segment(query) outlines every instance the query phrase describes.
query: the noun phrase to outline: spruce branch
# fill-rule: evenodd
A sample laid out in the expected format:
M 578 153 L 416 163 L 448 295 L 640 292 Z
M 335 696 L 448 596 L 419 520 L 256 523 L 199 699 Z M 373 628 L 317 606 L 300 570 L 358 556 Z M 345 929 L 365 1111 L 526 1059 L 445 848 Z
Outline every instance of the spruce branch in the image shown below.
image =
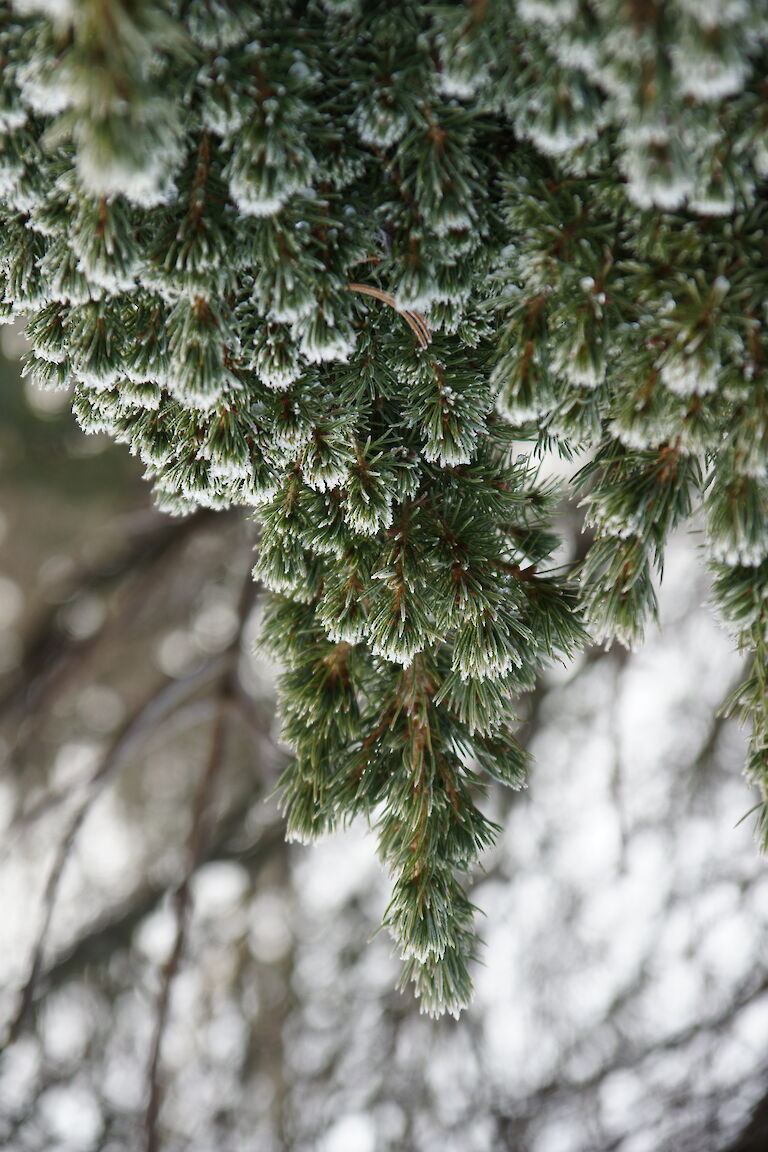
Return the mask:
M 514 699 L 534 687 L 547 661 L 567 658 L 586 641 L 582 613 L 598 639 L 638 642 L 653 619 L 667 540 L 691 515 L 702 515 L 718 605 L 756 664 L 739 697 L 754 724 L 749 774 L 764 787 L 767 722 L 764 705 L 768 455 L 765 146 L 761 132 L 768 25 L 758 0 L 705 13 L 678 5 L 652 9 L 534 4 L 386 5 L 350 15 L 342 4 L 184 6 L 157 12 L 147 1 L 92 0 L 76 6 L 23 5 L 0 11 L 0 285 L 2 318 L 27 317 L 31 373 L 48 387 L 74 387 L 73 408 L 86 430 L 109 433 L 143 460 L 162 508 L 177 513 L 242 505 L 262 524 L 257 572 L 270 592 L 264 638 L 284 662 L 281 714 L 297 759 L 283 776 L 289 833 L 306 840 L 359 814 L 375 821 L 395 889 L 388 917 L 428 1011 L 464 1004 L 474 941 L 469 904 L 458 880 L 492 836 L 473 800 L 487 778 L 519 785 L 524 764 L 514 742 Z M 588 525 L 578 597 L 557 556 L 554 497 L 529 466 L 547 447 L 582 465 L 569 490 L 586 500 Z M 356 317 L 355 296 L 386 305 Z M 368 263 L 386 289 L 355 278 Z

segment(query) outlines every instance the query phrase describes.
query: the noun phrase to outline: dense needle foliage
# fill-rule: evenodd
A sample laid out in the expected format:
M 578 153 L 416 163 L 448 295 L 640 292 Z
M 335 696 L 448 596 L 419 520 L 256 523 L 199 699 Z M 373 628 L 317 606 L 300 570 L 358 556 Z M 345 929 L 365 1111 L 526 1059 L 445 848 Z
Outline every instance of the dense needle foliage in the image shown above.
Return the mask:
M 567 658 L 587 637 L 636 642 L 656 610 L 653 584 L 670 530 L 700 507 L 718 605 L 754 662 L 736 701 L 753 720 L 749 772 L 764 788 L 768 777 L 768 370 L 766 363 L 768 112 L 768 7 L 763 0 L 483 0 L 437 4 L 356 0 L 17 0 L 0 8 L 0 269 L 5 315 L 27 318 L 30 374 L 48 387 L 74 387 L 74 409 L 84 429 L 107 431 L 143 458 L 162 506 L 175 511 L 240 503 L 255 509 L 262 533 L 256 575 L 270 591 L 263 637 L 286 667 L 280 685 L 285 733 L 297 754 L 282 783 L 290 834 L 306 840 L 360 813 L 375 825 L 394 889 L 386 917 L 426 1011 L 458 1011 L 469 998 L 474 913 L 459 880 L 497 831 L 476 804 L 489 777 L 519 787 L 526 761 L 513 736 L 515 700 L 551 658 Z M 536 480 L 535 454 L 543 446 L 587 455 L 573 488 L 585 497 L 594 538 L 576 583 L 565 573 L 550 526 L 553 494 Z

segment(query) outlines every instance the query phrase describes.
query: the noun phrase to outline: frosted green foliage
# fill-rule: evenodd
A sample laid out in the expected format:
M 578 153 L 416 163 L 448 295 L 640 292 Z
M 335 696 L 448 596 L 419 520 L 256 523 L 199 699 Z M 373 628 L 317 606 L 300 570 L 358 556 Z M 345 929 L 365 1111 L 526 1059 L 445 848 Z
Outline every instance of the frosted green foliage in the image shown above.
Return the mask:
M 256 574 L 270 591 L 263 637 L 284 663 L 280 691 L 285 736 L 297 753 L 282 782 L 289 834 L 305 841 L 358 815 L 374 824 L 393 886 L 386 921 L 427 1012 L 458 1011 L 469 1000 L 476 943 L 464 880 L 497 831 L 481 812 L 488 781 L 521 786 L 526 756 L 514 742 L 515 704 L 551 660 L 567 658 L 584 640 L 584 614 L 595 639 L 637 643 L 654 615 L 667 535 L 697 510 L 715 575 L 714 598 L 740 645 L 754 652 L 753 670 L 734 702 L 754 724 L 749 774 L 768 789 L 768 435 L 767 344 L 768 11 L 762 0 L 590 0 L 459 0 L 438 4 L 360 0 L 265 0 L 20 0 L 0 7 L 0 319 L 26 318 L 29 374 L 49 388 L 73 388 L 73 409 L 85 430 L 108 432 L 143 460 L 161 507 L 176 513 L 241 504 L 255 511 L 261 532 Z M 539 482 L 532 459 L 544 446 L 587 457 L 572 483 L 594 537 L 580 571 L 581 593 L 555 561 L 560 543 L 551 530 L 554 494 Z

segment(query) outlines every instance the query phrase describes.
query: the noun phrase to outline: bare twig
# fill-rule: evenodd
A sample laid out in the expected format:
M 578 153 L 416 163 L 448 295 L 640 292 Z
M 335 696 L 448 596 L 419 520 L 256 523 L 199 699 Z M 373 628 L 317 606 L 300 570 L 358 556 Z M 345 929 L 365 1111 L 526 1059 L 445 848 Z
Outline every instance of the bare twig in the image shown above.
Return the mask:
M 114 954 L 129 947 L 136 928 L 159 907 L 169 891 L 165 883 L 147 883 L 136 890 L 120 904 L 111 907 L 106 915 L 91 923 L 74 944 L 64 950 L 54 959 L 41 978 L 48 988 L 56 987 L 80 974 L 84 968 L 105 963 Z M 285 842 L 284 821 L 281 817 L 264 825 L 249 840 L 244 838 L 244 824 L 250 810 L 246 804 L 238 803 L 227 818 L 217 824 L 216 834 L 201 858 L 200 864 L 223 861 L 240 863 L 251 873 L 256 873 Z
M 208 660 L 185 677 L 174 679 L 149 694 L 132 714 L 128 722 L 131 726 L 141 718 L 141 745 L 145 746 L 154 733 L 163 728 L 171 717 L 175 719 L 185 711 L 185 703 L 201 688 L 216 678 L 224 662 L 224 657 L 220 656 Z M 128 736 L 125 724 L 115 738 L 122 745 L 117 751 L 117 762 L 109 764 L 106 776 L 102 776 L 107 758 L 110 762 L 115 754 L 114 741 L 96 770 L 86 780 L 45 794 L 26 810 L 15 817 L 0 849 L 0 862 L 8 857 L 21 835 L 72 797 L 72 793 L 83 788 L 88 792 L 85 800 L 89 808 L 108 778 L 133 750 L 138 735 Z M 196 710 L 198 721 L 202 718 L 200 711 L 201 705 L 196 702 L 193 706 Z M 95 787 L 97 794 L 91 795 Z
M 155 727 L 193 692 L 197 691 L 221 666 L 222 657 L 209 662 L 185 678 L 171 681 L 153 690 L 134 710 L 115 735 L 100 763 L 88 782 L 85 795 L 71 818 L 59 843 L 43 893 L 41 919 L 32 956 L 28 978 L 20 994 L 18 1008 L 9 1029 L 6 1043 L 11 1043 L 17 1036 L 33 1001 L 44 957 L 45 946 L 63 875 L 78 833 L 93 805 L 118 768 Z
M 60 608 L 56 606 L 44 615 L 27 642 L 24 654 L 9 686 L 0 699 L 0 716 L 12 711 L 39 718 L 40 708 L 64 676 L 69 677 L 113 631 L 115 622 L 107 622 L 86 640 L 76 640 L 62 632 L 59 621 Z M 183 544 L 202 524 L 207 523 L 213 514 L 204 510 L 184 520 L 175 521 L 164 518 L 141 534 L 131 547 L 106 559 L 78 578 L 77 591 L 81 594 L 121 585 L 130 580 L 135 580 L 133 601 L 120 613 L 119 621 L 124 624 L 132 608 L 142 607 L 145 597 L 143 574 L 152 574 L 156 565 Z
M 161 973 L 161 985 L 156 1007 L 156 1016 L 147 1075 L 148 1101 L 145 1116 L 145 1152 L 158 1152 L 158 1122 L 162 1099 L 162 1086 L 159 1073 L 163 1039 L 167 1025 L 172 987 L 179 970 L 185 946 L 192 906 L 191 886 L 194 875 L 203 858 L 210 832 L 210 818 L 211 802 L 215 783 L 224 763 L 227 712 L 223 700 L 214 719 L 208 760 L 196 794 L 187 850 L 187 863 L 185 873 L 174 895 L 174 903 L 176 926 L 173 946 Z
M 704 1033 L 716 1034 L 733 1025 L 739 1014 L 768 994 L 768 977 L 758 973 L 755 978 L 746 980 L 726 1005 L 720 1009 L 707 1014 L 660 1039 L 634 1046 L 627 1044 L 583 1077 L 555 1078 L 543 1084 L 524 1100 L 519 1102 L 527 1115 L 533 1115 L 554 1099 L 582 1099 L 585 1093 L 594 1089 L 618 1071 L 638 1068 L 644 1061 L 660 1059 L 664 1054 L 682 1049 Z M 514 1105 L 509 1114 L 515 1116 Z
M 196 793 L 187 845 L 185 873 L 174 895 L 176 928 L 171 952 L 162 970 L 147 1076 L 147 1104 L 144 1123 L 144 1152 L 157 1152 L 159 1136 L 158 1124 L 163 1094 L 160 1070 L 163 1040 L 168 1022 L 172 988 L 180 967 L 185 948 L 192 907 L 191 885 L 196 871 L 203 859 L 211 837 L 211 812 L 214 787 L 223 767 L 230 702 L 237 697 L 237 664 L 243 636 L 258 589 L 252 579 L 249 566 L 238 603 L 238 627 L 226 652 L 226 664 L 219 683 L 218 706 L 214 719 L 207 762 Z

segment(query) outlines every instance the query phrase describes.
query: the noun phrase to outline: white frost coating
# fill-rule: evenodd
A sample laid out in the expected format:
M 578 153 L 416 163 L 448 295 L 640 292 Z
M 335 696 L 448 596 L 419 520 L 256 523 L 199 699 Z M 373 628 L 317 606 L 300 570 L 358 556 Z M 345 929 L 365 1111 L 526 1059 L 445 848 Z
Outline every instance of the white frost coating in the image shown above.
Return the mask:
M 47 391 L 59 391 L 70 392 L 72 385 L 72 378 L 68 365 L 52 363 L 29 357 L 24 362 L 24 376 L 32 379 L 36 386 Z
M 298 364 L 294 365 L 276 366 L 270 363 L 262 363 L 257 360 L 255 370 L 261 383 L 276 391 L 282 391 L 297 380 L 302 373 L 302 369 Z
M 94 411 L 90 413 L 86 417 L 80 413 L 76 413 L 79 425 L 84 432 L 89 435 L 98 434 L 107 434 L 113 436 L 117 439 L 112 423 L 105 415 Z
M 342 643 L 357 644 L 363 640 L 365 632 L 365 623 L 364 619 L 352 620 L 333 620 L 319 609 L 318 616 L 328 638 L 334 643 Z
M 248 480 L 252 474 L 252 467 L 249 460 L 241 461 L 224 460 L 219 458 L 211 461 L 210 473 L 213 478 L 220 480 L 229 481 Z
M 438 75 L 438 89 L 441 95 L 449 99 L 467 100 L 473 97 L 481 87 L 484 77 L 480 75 L 474 75 L 470 76 L 450 71 L 450 61 L 448 61 L 446 69 Z
M 564 39 L 557 42 L 551 47 L 561 65 L 565 68 L 583 72 L 591 78 L 595 79 L 598 72 L 599 49 L 597 44 L 580 40 L 568 40 Z
M 356 15 L 359 9 L 359 0 L 321 0 L 322 6 L 328 11 L 333 14 L 347 15 L 352 16 Z
M 621 141 L 625 148 L 634 149 L 653 147 L 659 148 L 670 147 L 674 137 L 667 114 L 663 108 L 656 106 L 643 110 L 642 118 L 638 118 L 634 103 L 629 103 L 625 114 L 630 118 L 630 124 L 622 130 Z
M 747 540 L 741 533 L 735 532 L 734 536 L 715 538 L 708 532 L 707 541 L 708 550 L 713 560 L 733 567 L 737 566 L 756 567 L 762 563 L 768 555 L 768 538 L 761 541 Z
M 765 481 L 768 480 L 768 462 L 765 457 L 765 446 L 759 431 L 756 431 L 755 439 L 748 441 L 739 437 L 738 444 L 738 471 L 739 475 Z
M 356 340 L 352 333 L 345 334 L 332 329 L 320 335 L 310 330 L 303 332 L 299 342 L 299 351 L 304 358 L 311 363 L 320 363 L 338 361 L 345 363 L 354 349 Z
M 27 105 L 36 113 L 43 116 L 55 116 L 64 111 L 71 103 L 70 85 L 67 80 L 65 66 L 60 68 L 57 74 L 41 75 L 35 62 L 30 61 L 18 68 L 17 77 L 22 98 Z
M 681 48 L 673 53 L 673 62 L 682 93 L 702 102 L 713 103 L 742 91 L 749 71 L 748 61 L 737 57 L 725 61 L 714 53 L 705 54 L 700 51 L 695 52 L 686 52 Z
M 728 196 L 723 195 L 707 197 L 708 196 L 692 197 L 689 201 L 688 206 L 692 212 L 709 216 L 727 216 L 732 214 L 735 209 L 735 198 L 731 190 Z
M 201 110 L 201 121 L 203 128 L 222 139 L 235 136 L 240 130 L 245 119 L 238 110 L 223 105 L 212 99 L 205 102 Z
M 628 539 L 634 537 L 645 537 L 647 530 L 643 517 L 643 509 L 638 510 L 628 517 L 623 514 L 613 514 L 603 510 L 597 505 L 592 505 L 585 518 L 585 523 L 587 527 L 595 529 L 601 535 L 611 536 L 620 539 Z M 589 504 L 588 499 L 581 504 Z
M 30 213 L 37 203 L 37 198 L 31 190 L 27 191 L 28 185 L 20 184 L 14 187 L 8 194 L 8 204 L 15 211 L 21 213 Z
M 719 358 L 711 355 L 705 357 L 687 356 L 682 352 L 676 355 L 673 353 L 660 367 L 661 378 L 666 387 L 675 394 L 685 396 L 693 394 L 702 395 L 713 392 L 717 387 L 719 375 L 722 367 Z
M 323 492 L 330 491 L 343 485 L 348 475 L 348 467 L 346 463 L 339 463 L 332 465 L 321 465 L 315 470 L 310 463 L 304 463 L 301 468 L 303 479 L 312 490 Z M 337 548 L 334 544 L 331 550 L 336 554 Z
M 306 424 L 298 425 L 291 427 L 283 426 L 275 432 L 274 439 L 275 447 L 284 451 L 294 451 L 301 448 L 308 443 L 311 437 L 312 433 L 311 427 Z
M 322 83 L 322 74 L 311 70 L 301 52 L 297 52 L 295 58 L 288 71 L 288 75 L 297 81 L 303 82 L 313 80 Z
M 175 198 L 176 188 L 170 171 L 180 159 L 180 151 L 175 147 L 152 159 L 152 163 L 141 169 L 122 163 L 119 157 L 104 154 L 96 142 L 82 142 L 77 154 L 78 173 L 85 188 L 96 196 L 122 194 L 140 207 L 153 207 L 171 202 Z
M 753 154 L 753 161 L 757 172 L 760 177 L 764 178 L 768 177 L 768 139 L 764 134 L 755 140 Z
M 27 119 L 27 113 L 25 109 L 21 107 L 8 107 L 4 108 L 0 107 L 0 132 L 5 133 L 10 133 L 23 126 Z
M 554 129 L 550 129 L 540 123 L 532 123 L 525 128 L 524 133 L 543 154 L 551 156 L 561 156 L 595 139 L 598 133 L 598 127 L 597 122 L 589 125 L 575 121 L 567 124 L 563 123 Z
M 33 292 L 29 288 L 25 288 L 15 299 L 11 299 L 5 294 L 2 299 L 3 304 L 13 309 L 13 320 L 17 317 L 27 317 L 50 302 L 48 294 L 42 291 Z
M 727 611 L 717 602 L 712 599 L 709 603 L 713 610 L 713 615 L 717 621 L 737 643 L 748 629 L 753 628 L 759 621 L 763 613 L 762 605 L 756 600 L 750 607 L 749 611 L 745 611 L 742 606 L 742 615 L 737 619 L 733 619 Z M 768 626 L 766 632 L 766 639 L 768 639 Z
M 617 641 L 629 651 L 634 651 L 642 637 L 638 635 L 633 624 L 625 624 L 613 617 L 609 621 L 601 622 L 588 613 L 589 634 L 595 644 L 600 645 L 613 643 Z
M 23 173 L 21 167 L 15 163 L 11 164 L 3 163 L 0 157 L 0 196 L 4 199 L 10 199 L 12 194 L 17 187 L 19 180 Z
M 471 655 L 462 656 L 454 654 L 452 665 L 453 671 L 458 671 L 463 681 L 471 679 L 502 679 L 522 663 L 517 653 L 504 652 L 493 650 L 489 647 L 473 651 Z
M 181 485 L 181 493 L 184 498 L 191 501 L 197 506 L 206 507 L 214 510 L 226 507 L 227 499 L 221 492 L 211 488 L 209 477 L 202 481 L 188 480 Z
M 207 412 L 214 408 L 223 398 L 229 390 L 236 390 L 240 389 L 240 383 L 235 377 L 228 373 L 222 372 L 215 388 L 210 391 L 196 390 L 187 377 L 183 376 L 175 377 L 172 369 L 168 384 L 168 390 L 183 404 L 200 411 Z
M 605 378 L 606 365 L 602 362 L 597 362 L 587 359 L 582 363 L 578 362 L 579 347 L 573 349 L 561 348 L 556 351 L 552 359 L 553 370 L 567 379 L 572 386 L 579 388 L 583 387 L 593 389 L 598 387 Z
M 747 0 L 678 0 L 679 7 L 705 28 L 712 29 L 735 24 L 750 16 L 750 6 Z
M 306 294 L 303 299 L 299 297 L 298 304 L 295 300 L 290 303 L 286 301 L 277 304 L 273 303 L 268 314 L 270 319 L 278 323 L 283 323 L 293 326 L 306 319 L 315 311 L 316 302 L 313 296 Z
M 79 364 L 75 361 L 72 366 L 74 375 L 80 383 L 98 393 L 112 389 L 123 375 L 121 368 L 109 368 L 99 372 L 95 372 Z
M 122 375 L 131 382 L 137 384 L 151 383 L 162 389 L 170 389 L 171 378 L 166 366 L 159 364 L 150 364 L 146 363 L 142 366 L 126 364 L 122 365 Z
M 423 650 L 424 645 L 423 640 L 419 640 L 414 637 L 407 637 L 403 634 L 405 625 L 401 623 L 401 627 L 396 635 L 379 640 L 369 634 L 368 642 L 371 652 L 393 663 L 406 667 L 411 664 L 415 656 Z
M 547 296 L 551 294 L 553 290 L 550 280 L 551 273 L 550 258 L 546 252 L 532 248 L 527 251 L 521 250 L 517 256 L 516 261 L 520 276 L 531 293 L 540 292 Z
M 410 297 L 401 293 L 395 296 L 394 307 L 401 312 L 406 310 L 426 313 L 434 303 L 439 302 L 445 298 L 436 285 L 424 288 Z
M 262 481 L 257 485 L 254 478 L 252 474 L 241 484 L 239 502 L 255 507 L 265 502 L 271 501 L 280 489 L 280 484 L 275 480 L 267 482 Z
M 23 15 L 41 13 L 58 25 L 67 25 L 73 22 L 76 7 L 75 0 L 13 0 L 13 5 L 19 13 Z
M 127 272 L 122 275 L 116 271 L 94 262 L 79 258 L 76 265 L 78 271 L 90 281 L 110 295 L 130 290 L 136 286 L 136 274 Z
M 678 172 L 671 173 L 668 169 L 663 175 L 650 172 L 647 156 L 628 150 L 622 158 L 622 167 L 628 180 L 627 195 L 636 206 L 642 208 L 658 207 L 665 211 L 674 211 L 682 206 L 692 191 L 693 184 L 689 175 Z
M 345 545 L 339 541 L 334 542 L 326 540 L 316 532 L 305 537 L 307 545 L 311 549 L 321 555 L 332 556 L 341 561 L 345 554 Z
M 292 190 L 287 189 L 279 195 L 261 195 L 251 182 L 236 176 L 232 176 L 229 182 L 230 194 L 243 215 L 264 218 L 274 216 L 281 211 L 290 195 Z
M 432 440 L 426 444 L 422 450 L 423 457 L 430 463 L 437 463 L 444 467 L 463 465 L 471 463 L 472 452 L 461 445 L 452 445 Z
M 591 364 L 577 365 L 575 361 L 567 361 L 559 369 L 572 386 L 579 388 L 595 389 L 600 386 L 605 378 L 605 366 Z
M 377 104 L 359 108 L 354 120 L 355 127 L 362 142 L 368 146 L 386 149 L 398 143 L 408 128 L 408 117 L 404 112 Z
M 374 516 L 370 513 L 366 514 L 358 509 L 347 507 L 344 512 L 345 520 L 354 531 L 362 535 L 375 536 L 381 530 L 386 530 L 391 526 L 393 519 L 392 498 L 388 496 L 386 509 L 383 513 L 379 511 Z
M 448 942 L 438 940 L 434 941 L 426 940 L 423 945 L 412 942 L 405 943 L 398 931 L 392 929 L 391 934 L 393 939 L 401 946 L 400 957 L 403 961 L 412 956 L 422 964 L 433 958 L 440 958 L 444 956 Z M 455 1013 L 453 1018 L 457 1018 Z
M 730 288 L 730 282 L 726 276 L 722 275 L 718 275 L 713 282 L 713 295 L 717 303 L 722 302 Z
M 555 28 L 560 27 L 574 18 L 576 11 L 576 5 L 575 0 L 518 0 L 517 7 L 517 13 L 520 19 L 528 23 L 544 25 L 549 28 Z
M 272 566 L 267 570 L 259 560 L 253 570 L 254 579 L 261 580 L 272 592 L 287 593 L 296 596 L 298 588 L 305 584 L 309 574 L 284 571 L 279 573 Z M 259 500 L 264 499 L 260 496 Z
M 122 402 L 133 407 L 143 409 L 149 411 L 157 411 L 160 407 L 162 396 L 160 388 L 153 392 L 138 393 L 121 387 L 120 392 L 120 397 Z
M 432 229 L 437 236 L 444 237 L 453 232 L 463 231 L 472 227 L 473 223 L 472 216 L 465 210 L 459 208 L 439 214 L 437 218 L 431 221 Z
M 52 364 L 57 364 L 62 363 L 66 359 L 67 353 L 65 348 L 49 341 L 34 341 L 32 345 L 35 357 Z
M 537 420 L 546 410 L 546 406 L 532 405 L 527 407 L 519 403 L 513 398 L 509 401 L 504 400 L 500 395 L 496 401 L 496 410 L 513 424 L 523 424 L 533 420 Z
M 652 445 L 657 444 L 661 438 L 655 431 L 649 431 L 645 424 L 626 426 L 617 421 L 613 421 L 609 426 L 609 430 L 612 436 L 618 439 L 620 443 L 629 449 L 641 451 L 646 449 Z
M 215 10 L 209 14 L 208 19 L 202 19 L 193 10 L 188 17 L 189 23 L 189 30 L 194 40 L 201 46 L 209 51 L 225 51 L 236 46 L 243 38 L 243 22 L 220 5 Z
M 387 149 L 401 140 L 408 128 L 408 116 L 398 108 L 385 105 L 375 100 L 375 104 L 362 105 L 353 119 L 358 137 L 370 147 L 381 147 Z

